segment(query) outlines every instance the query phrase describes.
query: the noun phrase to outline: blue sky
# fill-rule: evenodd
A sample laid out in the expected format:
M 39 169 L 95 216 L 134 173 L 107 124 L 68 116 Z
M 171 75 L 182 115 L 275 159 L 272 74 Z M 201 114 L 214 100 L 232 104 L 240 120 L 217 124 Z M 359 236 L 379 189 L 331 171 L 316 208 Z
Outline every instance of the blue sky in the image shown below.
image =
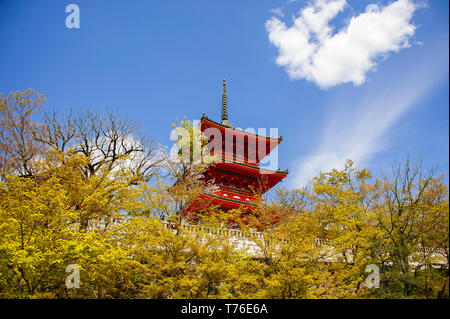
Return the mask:
M 170 136 L 171 124 L 178 118 L 199 119 L 202 112 L 214 119 L 220 119 L 221 84 L 223 77 L 227 79 L 230 122 L 236 127 L 277 128 L 284 141 L 279 147 L 279 166 L 291 171 L 283 186 L 294 187 L 302 185 L 319 171 L 341 166 L 346 158 L 351 158 L 361 167 L 372 169 L 377 176 L 380 171 L 389 171 L 395 162 L 421 157 L 425 167 L 438 166 L 438 171 L 448 175 L 449 141 L 449 82 L 448 64 L 449 46 L 449 1 L 433 0 L 412 0 L 386 1 L 382 0 L 252 1 L 124 1 L 16 0 L 0 2 L 0 38 L 2 42 L 0 57 L 0 93 L 32 88 L 46 95 L 48 107 L 60 110 L 93 108 L 101 112 L 113 108 L 141 123 L 144 132 L 162 144 L 171 145 Z M 66 5 L 76 3 L 80 9 L 80 29 L 66 29 Z

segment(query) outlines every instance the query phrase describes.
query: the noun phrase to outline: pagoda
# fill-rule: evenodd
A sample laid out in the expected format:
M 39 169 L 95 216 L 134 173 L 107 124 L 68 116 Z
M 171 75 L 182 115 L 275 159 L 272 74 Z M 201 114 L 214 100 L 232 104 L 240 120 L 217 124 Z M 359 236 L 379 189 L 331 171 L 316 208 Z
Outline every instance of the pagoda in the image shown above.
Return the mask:
M 260 167 L 260 162 L 280 144 L 282 137 L 263 136 L 234 128 L 228 118 L 228 105 L 225 79 L 223 81 L 222 104 L 222 111 L 221 122 L 214 121 L 203 114 L 200 123 L 200 129 L 212 145 L 216 139 L 215 147 L 207 151 L 216 156 L 217 161 L 209 166 L 204 175 L 204 180 L 213 182 L 216 186 L 214 193 L 203 192 L 187 207 L 186 211 L 195 211 L 202 203 L 206 203 L 219 206 L 222 211 L 239 208 L 243 211 L 249 213 L 255 209 L 258 202 L 262 202 L 262 195 L 287 176 L 289 170 L 271 170 Z M 216 133 L 211 136 L 211 131 Z

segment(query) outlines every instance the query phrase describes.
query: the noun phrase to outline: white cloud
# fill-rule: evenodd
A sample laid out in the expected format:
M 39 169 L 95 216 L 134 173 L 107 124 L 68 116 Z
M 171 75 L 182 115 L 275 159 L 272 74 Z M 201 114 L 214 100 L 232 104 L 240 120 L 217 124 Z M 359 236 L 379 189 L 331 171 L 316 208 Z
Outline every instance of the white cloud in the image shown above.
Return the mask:
M 395 145 L 392 133 L 394 129 L 409 110 L 413 107 L 432 90 L 444 80 L 448 81 L 448 38 L 447 42 L 429 51 L 428 56 L 420 57 L 421 63 L 412 68 L 407 67 L 403 70 L 398 70 L 389 78 L 380 78 L 356 100 L 348 100 L 346 96 L 339 98 L 333 99 L 332 112 L 324 121 L 324 127 L 319 129 L 317 133 L 311 132 L 309 134 L 321 134 L 316 147 L 308 154 L 295 161 L 291 182 L 294 187 L 304 186 L 310 180 L 321 172 L 329 171 L 334 168 L 343 169 L 346 158 L 354 161 L 356 165 L 363 167 L 368 164 L 374 155 L 388 147 Z M 347 99 L 350 103 L 346 104 Z
M 327 88 L 343 83 L 351 82 L 357 85 L 364 83 L 367 72 L 374 69 L 376 65 L 376 58 L 384 56 L 391 52 L 397 52 L 403 48 L 409 47 L 409 38 L 414 35 L 415 27 L 411 22 L 412 17 L 418 6 L 410 0 L 398 0 L 384 7 L 372 4 L 367 7 L 365 12 L 351 18 L 346 26 L 334 34 L 329 22 L 347 7 L 346 0 L 316 0 L 313 4 L 301 10 L 299 16 L 295 18 L 292 26 L 288 27 L 280 19 L 273 17 L 266 22 L 266 28 L 271 42 L 278 48 L 279 52 L 276 62 L 279 66 L 284 66 L 290 78 L 295 79 L 304 79 L 314 82 L 322 88 Z

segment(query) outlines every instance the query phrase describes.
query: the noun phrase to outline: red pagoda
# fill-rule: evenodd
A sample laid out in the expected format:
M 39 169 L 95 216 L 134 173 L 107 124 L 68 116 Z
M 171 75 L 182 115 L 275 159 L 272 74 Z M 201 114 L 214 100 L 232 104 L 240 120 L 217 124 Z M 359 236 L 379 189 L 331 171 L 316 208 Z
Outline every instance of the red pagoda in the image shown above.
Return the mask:
M 271 170 L 260 167 L 260 162 L 282 141 L 282 137 L 272 137 L 253 134 L 239 129 L 235 129 L 228 120 L 228 106 L 225 80 L 223 80 L 222 111 L 222 119 L 220 123 L 210 119 L 203 114 L 200 123 L 201 132 L 211 141 L 208 145 L 215 143 L 215 147 L 211 149 L 210 153 L 216 155 L 218 161 L 210 165 L 204 176 L 204 180 L 213 180 L 218 190 L 211 194 L 203 192 L 188 206 L 187 211 L 195 211 L 201 202 L 220 206 L 221 210 L 226 210 L 239 208 L 244 211 L 251 212 L 262 199 L 262 195 L 287 176 L 289 170 Z

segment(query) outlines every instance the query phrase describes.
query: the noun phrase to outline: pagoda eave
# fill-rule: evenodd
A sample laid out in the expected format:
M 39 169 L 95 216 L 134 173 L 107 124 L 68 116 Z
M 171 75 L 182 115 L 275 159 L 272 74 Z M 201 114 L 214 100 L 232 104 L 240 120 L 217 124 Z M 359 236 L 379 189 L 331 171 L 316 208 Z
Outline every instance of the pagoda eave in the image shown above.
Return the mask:
M 231 198 L 228 198 L 217 195 L 201 193 L 191 202 L 185 210 L 186 212 L 193 211 L 197 210 L 198 207 L 202 206 L 202 203 L 207 203 L 209 208 L 210 205 L 214 206 L 218 206 L 222 208 L 229 209 L 240 209 L 244 211 L 251 211 L 256 208 L 256 204 L 252 202 L 248 202 Z
M 232 130 L 237 132 L 238 133 L 242 133 L 247 135 L 251 135 L 261 139 L 278 141 L 278 145 L 283 140 L 282 136 L 276 137 L 259 135 L 254 133 L 247 132 L 242 130 L 238 130 L 234 128 L 227 125 L 224 125 L 211 119 L 204 114 L 203 113 L 200 121 L 202 124 L 205 120 L 211 124 L 216 127 L 223 129 L 232 129 Z
M 276 185 L 286 177 L 288 173 L 287 171 L 276 171 L 268 170 L 253 166 L 240 163 L 230 162 L 218 162 L 211 167 L 212 171 L 231 174 L 237 176 L 242 176 L 247 178 L 251 178 L 259 183 L 264 182 L 264 185 L 260 185 L 264 191 L 264 192 Z

